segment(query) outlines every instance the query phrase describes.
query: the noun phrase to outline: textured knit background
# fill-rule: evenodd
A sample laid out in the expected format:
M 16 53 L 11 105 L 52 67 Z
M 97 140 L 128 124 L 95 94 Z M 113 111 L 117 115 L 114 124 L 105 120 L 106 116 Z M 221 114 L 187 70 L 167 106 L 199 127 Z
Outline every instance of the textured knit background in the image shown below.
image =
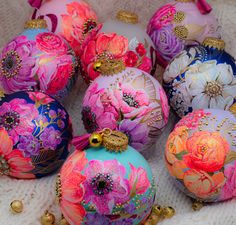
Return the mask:
M 167 173 L 163 163 L 163 151 L 166 139 L 169 133 L 177 119 L 172 114 L 170 120 L 163 134 L 157 141 L 157 144 L 153 151 L 154 157 L 153 154 L 150 161 L 158 185 L 157 200 L 160 205 L 172 205 L 178 213 L 173 218 L 159 223 L 161 225 L 236 225 L 236 200 L 212 205 L 206 206 L 198 212 L 193 212 L 191 208 L 191 200 L 174 187 Z M 56 203 L 54 190 L 55 188 L 55 175 L 43 179 L 32 181 L 26 181 L 0 177 L 0 225 L 40 225 L 39 219 L 46 209 L 56 214 L 57 219 L 56 225 L 59 225 L 60 211 Z M 27 0 L 0 0 L 0 46 L 2 46 L 8 41 L 22 30 L 25 20 L 29 17 L 31 10 L 27 3 Z M 116 11 L 122 8 L 133 11 L 139 14 L 140 21 L 144 27 L 149 18 L 160 5 L 167 1 L 164 0 L 89 0 L 98 14 L 102 22 L 107 18 L 114 17 Z M 222 27 L 222 36 L 227 44 L 227 50 L 236 58 L 236 0 L 208 0 L 213 6 L 216 14 Z M 81 135 L 84 131 L 80 116 L 80 106 L 86 86 L 79 80 L 75 88 L 66 102 L 65 106 L 69 111 L 73 121 L 75 133 Z M 24 201 L 24 212 L 18 215 L 12 215 L 9 211 L 9 204 L 13 199 L 18 199 Z

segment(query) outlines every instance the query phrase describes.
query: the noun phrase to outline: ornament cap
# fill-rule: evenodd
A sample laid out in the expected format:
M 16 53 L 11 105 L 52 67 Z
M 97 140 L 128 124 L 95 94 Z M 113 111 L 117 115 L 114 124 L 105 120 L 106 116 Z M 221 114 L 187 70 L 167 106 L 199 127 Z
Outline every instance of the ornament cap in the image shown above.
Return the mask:
M 33 19 L 35 20 L 30 20 L 26 22 L 24 28 L 27 29 L 46 29 L 47 27 L 47 25 L 46 20 L 42 19 Z
M 128 137 L 123 133 L 119 131 L 113 131 L 109 129 L 104 129 L 102 133 L 103 139 L 103 145 L 108 151 L 113 152 L 122 152 L 126 150 L 128 146 Z
M 96 72 L 100 72 L 102 75 L 107 76 L 116 74 L 122 72 L 124 69 L 125 71 L 125 66 L 122 60 L 112 59 L 110 60 L 104 60 L 98 61 L 94 63 L 93 67 Z
M 219 50 L 224 50 L 225 48 L 225 42 L 221 39 L 210 37 L 206 38 L 203 42 L 203 44 L 205 47 L 214 48 L 215 48 Z
M 122 10 L 118 11 L 118 12 L 116 16 L 117 20 L 127 23 L 136 24 L 138 23 L 138 15 L 132 12 L 125 10 Z

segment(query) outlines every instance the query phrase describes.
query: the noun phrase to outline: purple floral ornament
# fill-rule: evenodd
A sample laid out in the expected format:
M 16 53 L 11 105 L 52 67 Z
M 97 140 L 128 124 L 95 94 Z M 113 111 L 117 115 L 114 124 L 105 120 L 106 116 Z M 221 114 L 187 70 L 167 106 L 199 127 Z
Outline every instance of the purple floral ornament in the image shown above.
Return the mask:
M 0 54 L 0 87 L 4 93 L 9 94 L 19 91 L 24 91 L 33 90 L 37 91 L 41 90 L 59 99 L 61 99 L 66 96 L 74 83 L 76 79 L 75 73 L 77 69 L 77 63 L 74 52 L 65 40 L 61 37 L 50 32 L 46 28 L 46 20 L 44 25 L 42 20 L 34 20 L 26 22 L 26 29 L 21 34 L 17 36 L 4 47 Z
M 24 157 L 31 160 L 32 168 L 35 168 L 28 172 L 38 178 L 45 176 L 57 170 L 62 164 L 66 158 L 69 152 L 68 148 L 72 137 L 72 131 L 71 124 L 68 113 L 66 111 L 57 100 L 41 92 L 16 92 L 16 93 L 4 96 L 0 102 L 0 128 L 5 129 L 12 140 L 14 147 L 17 151 L 21 151 Z
M 82 119 L 86 130 L 90 133 L 107 128 L 119 130 L 125 133 L 129 137 L 131 146 L 140 151 L 144 151 L 150 147 L 155 142 L 156 138 L 162 131 L 168 121 L 169 113 L 169 109 L 168 100 L 165 92 L 157 80 L 156 80 L 148 74 L 136 68 L 128 67 L 120 73 L 114 74 L 111 76 L 104 76 L 102 75 L 95 79 L 93 83 L 89 87 L 86 92 L 83 100 L 82 115 Z

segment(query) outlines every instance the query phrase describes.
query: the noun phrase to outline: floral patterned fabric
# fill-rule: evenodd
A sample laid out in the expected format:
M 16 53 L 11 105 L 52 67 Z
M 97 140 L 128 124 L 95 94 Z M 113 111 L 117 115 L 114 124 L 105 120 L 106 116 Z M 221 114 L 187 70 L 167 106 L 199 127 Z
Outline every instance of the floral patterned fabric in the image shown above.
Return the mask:
M 166 165 L 170 173 L 176 180 L 179 187 L 187 194 L 194 198 L 204 201 L 213 202 L 227 200 L 236 196 L 235 193 L 235 172 L 234 174 L 236 160 L 235 135 L 236 118 L 228 111 L 218 110 L 198 110 L 185 116 L 175 127 L 174 131 L 170 135 L 167 141 L 165 152 L 165 157 Z
M 0 87 L 4 93 L 9 94 L 19 91 L 32 90 L 41 90 L 60 99 L 66 96 L 76 78 L 75 73 L 77 64 L 75 60 L 75 56 L 73 52 L 65 41 L 64 39 L 46 30 L 39 29 L 37 30 L 26 30 L 21 34 L 15 38 L 4 47 L 0 55 Z
M 91 148 L 84 151 L 75 151 L 67 160 L 64 164 L 58 177 L 57 187 L 61 187 L 57 191 L 63 215 L 71 225 L 89 225 L 96 224 L 119 225 L 125 224 L 136 225 L 145 220 L 150 213 L 155 195 L 155 188 L 153 184 L 150 168 L 145 160 L 133 149 L 128 146 L 127 155 L 126 152 L 117 154 L 109 153 L 103 148 L 96 149 Z M 140 163 L 138 167 L 134 166 L 133 163 L 136 160 Z M 104 156 L 98 160 L 97 151 Z M 125 160 L 121 158 L 123 157 L 131 156 Z
M 168 121 L 169 111 L 168 101 L 164 91 L 158 82 L 149 75 L 135 68 L 126 68 L 126 70 L 121 73 L 115 75 L 98 77 L 90 86 L 87 91 L 83 100 L 82 118 L 86 129 L 89 133 L 105 128 L 117 129 L 125 133 L 129 137 L 130 145 L 134 147 L 138 150 L 144 150 L 154 142 L 156 138 Z
M 0 157 L 2 160 L 0 163 L 0 174 L 13 176 L 17 178 L 38 178 L 49 174 L 57 170 L 62 164 L 68 154 L 68 146 L 72 137 L 72 129 L 67 112 L 65 110 L 56 100 L 41 92 L 17 92 L 17 93 L 3 97 L 0 103 L 0 138 L 2 138 L 2 148 L 0 145 Z
M 197 47 L 192 47 L 185 50 L 172 61 L 167 68 L 164 74 L 164 86 L 166 89 L 170 102 L 170 104 L 180 117 L 182 117 L 192 111 L 199 109 L 215 108 L 227 110 L 236 102 L 236 67 L 234 59 L 227 52 L 201 45 Z

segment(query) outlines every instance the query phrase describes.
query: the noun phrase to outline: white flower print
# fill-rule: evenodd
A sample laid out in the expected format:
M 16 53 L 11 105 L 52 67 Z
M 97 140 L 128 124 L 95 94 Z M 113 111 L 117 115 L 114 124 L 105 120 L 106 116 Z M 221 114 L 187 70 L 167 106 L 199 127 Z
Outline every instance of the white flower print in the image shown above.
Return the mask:
M 171 81 L 186 70 L 188 65 L 192 62 L 195 57 L 196 53 L 196 48 L 192 47 L 188 52 L 185 50 L 181 53 L 172 61 L 170 63 L 167 67 L 163 76 L 164 81 L 167 83 L 171 82 Z
M 188 90 L 190 95 L 193 97 L 192 102 L 192 106 L 193 110 L 204 108 L 216 108 L 223 109 L 227 110 L 233 103 L 236 96 L 236 79 L 233 73 L 231 66 L 225 63 L 223 64 L 217 64 L 216 60 L 212 60 L 202 63 L 198 63 L 191 66 L 189 68 L 185 75 L 186 86 Z

